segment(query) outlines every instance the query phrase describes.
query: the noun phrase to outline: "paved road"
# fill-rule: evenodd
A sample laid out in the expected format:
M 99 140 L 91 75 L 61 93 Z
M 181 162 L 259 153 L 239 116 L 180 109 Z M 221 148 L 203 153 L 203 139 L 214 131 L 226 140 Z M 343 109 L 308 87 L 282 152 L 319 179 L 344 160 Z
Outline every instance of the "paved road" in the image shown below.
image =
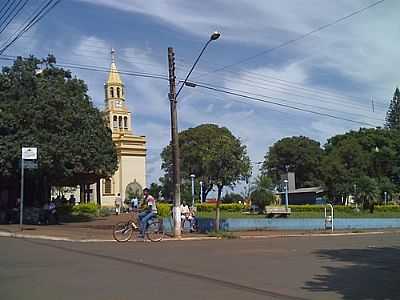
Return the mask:
M 0 299 L 94 299 L 98 300 L 131 299 L 202 299 L 350 299 L 354 300 L 375 299 L 400 299 L 400 234 L 391 233 L 386 235 L 339 237 L 308 237 L 255 240 L 236 240 L 148 243 L 76 243 L 0 238 Z

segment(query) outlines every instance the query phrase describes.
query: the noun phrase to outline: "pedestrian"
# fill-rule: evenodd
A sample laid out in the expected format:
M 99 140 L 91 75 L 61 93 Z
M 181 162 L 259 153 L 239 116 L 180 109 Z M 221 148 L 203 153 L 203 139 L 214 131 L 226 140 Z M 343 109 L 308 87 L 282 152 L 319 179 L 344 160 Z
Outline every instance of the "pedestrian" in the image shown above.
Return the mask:
M 74 206 L 76 202 L 76 200 L 73 194 L 71 194 L 69 200 L 68 201 L 70 206 Z
M 122 207 L 123 203 L 122 202 L 122 198 L 120 194 L 121 193 L 118 193 L 115 199 L 115 207 L 116 215 L 119 215 L 121 212 Z
M 135 196 L 136 197 L 132 198 L 131 203 L 132 211 L 136 211 L 138 207 L 138 198 Z

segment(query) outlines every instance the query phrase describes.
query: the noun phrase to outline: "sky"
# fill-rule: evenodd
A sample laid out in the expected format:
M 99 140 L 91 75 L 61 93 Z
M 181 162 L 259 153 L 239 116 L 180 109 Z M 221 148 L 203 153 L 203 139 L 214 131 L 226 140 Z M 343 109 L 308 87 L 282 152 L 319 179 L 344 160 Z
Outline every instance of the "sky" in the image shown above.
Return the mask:
M 117 68 L 122 71 L 143 72 L 168 76 L 167 47 L 174 47 L 178 79 L 183 79 L 212 32 L 221 31 L 221 38 L 210 43 L 191 77 L 193 81 L 209 84 L 266 100 L 379 126 L 383 125 L 387 107 L 400 80 L 398 69 L 400 62 L 400 25 L 398 21 L 399 1 L 387 0 L 365 11 L 274 51 L 266 51 L 376 2 L 369 0 L 251 0 L 229 0 L 199 1 L 175 0 L 64 0 L 3 54 L 46 57 L 48 53 L 55 54 L 58 63 L 81 64 L 108 68 L 111 62 L 110 49 L 115 47 Z M 206 123 L 212 123 L 227 127 L 245 143 L 256 174 L 259 166 L 270 146 L 281 138 L 303 135 L 325 144 L 329 137 L 368 126 L 230 95 L 201 88 L 185 87 L 178 100 L 178 113 L 179 131 Z M 168 82 L 163 80 L 122 75 L 126 90 L 126 101 L 131 111 L 134 134 L 145 135 L 148 143 L 147 172 L 147 183 L 155 182 L 162 175 L 160 153 L 170 140 L 170 120 L 168 96 Z M 107 73 L 72 69 L 72 73 L 86 82 L 93 102 L 101 110 L 104 106 L 104 84 Z M 31 1 L 25 9 L 0 35 L 1 44 L 18 28 L 40 1 Z M 257 55 L 254 59 L 242 60 Z

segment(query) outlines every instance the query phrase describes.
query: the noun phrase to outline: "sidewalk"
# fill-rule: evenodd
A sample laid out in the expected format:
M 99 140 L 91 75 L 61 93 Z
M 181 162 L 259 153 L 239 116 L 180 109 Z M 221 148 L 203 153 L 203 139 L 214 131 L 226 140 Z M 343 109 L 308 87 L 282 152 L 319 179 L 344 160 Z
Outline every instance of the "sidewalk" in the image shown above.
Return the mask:
M 112 216 L 101 218 L 97 218 L 91 221 L 74 223 L 65 223 L 58 225 L 24 225 L 24 230 L 21 232 L 19 225 L 14 224 L 10 225 L 0 225 L 0 237 L 32 238 L 36 238 L 52 240 L 60 240 L 82 242 L 109 242 L 113 241 L 112 232 L 113 225 L 119 222 L 127 221 L 131 216 L 127 214 L 122 214 L 118 216 Z M 399 230 L 354 231 L 337 231 L 333 233 L 325 231 L 294 231 L 267 230 L 263 231 L 252 231 L 230 232 L 216 236 L 212 236 L 207 234 L 193 233 L 184 233 L 181 240 L 202 240 L 207 239 L 230 238 L 252 239 L 259 238 L 299 237 L 300 236 L 326 236 L 349 235 L 383 234 L 387 232 L 395 232 L 400 233 Z M 177 240 L 166 235 L 165 240 Z

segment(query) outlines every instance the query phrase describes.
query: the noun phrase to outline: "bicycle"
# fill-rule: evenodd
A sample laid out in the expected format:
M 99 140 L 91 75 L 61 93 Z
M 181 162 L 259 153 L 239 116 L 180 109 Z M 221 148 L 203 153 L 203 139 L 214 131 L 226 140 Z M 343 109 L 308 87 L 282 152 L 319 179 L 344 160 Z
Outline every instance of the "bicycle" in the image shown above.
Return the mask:
M 134 240 L 138 240 L 140 233 L 140 227 L 136 225 L 136 224 L 132 218 L 126 222 L 120 222 L 114 225 L 113 232 L 113 237 L 116 241 L 121 242 L 126 242 L 130 240 L 133 236 Z M 162 220 L 158 219 L 155 215 L 148 223 L 145 231 L 145 235 L 150 241 L 155 242 L 160 242 L 163 238 L 165 233 L 164 230 Z

